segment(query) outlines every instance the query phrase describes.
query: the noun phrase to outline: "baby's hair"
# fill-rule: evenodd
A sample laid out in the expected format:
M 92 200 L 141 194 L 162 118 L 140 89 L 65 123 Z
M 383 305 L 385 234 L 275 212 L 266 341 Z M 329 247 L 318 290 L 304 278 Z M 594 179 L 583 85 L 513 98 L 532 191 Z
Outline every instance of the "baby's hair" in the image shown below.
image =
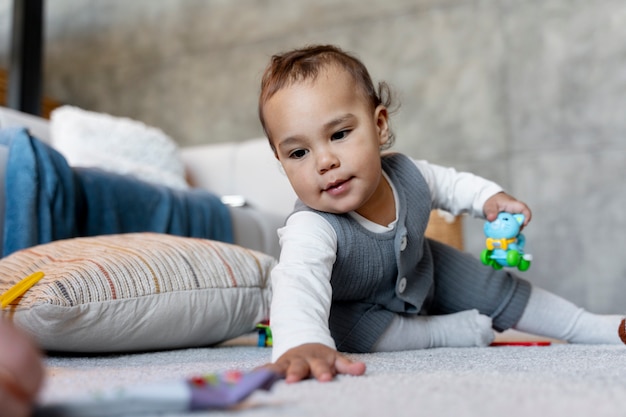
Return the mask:
M 323 69 L 331 65 L 336 65 L 349 73 L 357 85 L 363 92 L 365 97 L 369 100 L 373 110 L 381 104 L 385 106 L 391 114 L 393 101 L 391 89 L 386 82 L 379 82 L 376 90 L 366 67 L 359 59 L 337 47 L 332 45 L 313 45 L 272 56 L 271 60 L 264 72 L 261 83 L 261 89 L 258 106 L 259 117 L 264 131 L 269 138 L 263 112 L 263 105 L 278 91 L 297 82 L 309 80 L 314 80 Z M 394 139 L 394 133 L 390 130 L 389 139 L 383 148 L 386 149 L 392 146 Z

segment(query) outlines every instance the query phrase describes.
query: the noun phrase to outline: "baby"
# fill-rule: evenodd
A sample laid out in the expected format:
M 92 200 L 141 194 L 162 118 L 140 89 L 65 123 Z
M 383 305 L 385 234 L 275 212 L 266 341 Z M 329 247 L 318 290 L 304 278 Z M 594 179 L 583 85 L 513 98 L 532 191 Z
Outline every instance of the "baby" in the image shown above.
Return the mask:
M 523 214 L 527 225 L 532 213 L 526 204 L 505 193 L 500 186 L 475 175 L 413 159 L 400 153 L 384 152 L 394 142 L 388 114 L 392 102 L 389 88 L 384 82 L 375 87 L 365 66 L 355 57 L 334 46 L 317 45 L 274 56 L 263 74 L 259 104 L 260 120 L 274 152 L 299 199 L 294 210 L 279 233 L 281 248 L 279 263 L 272 272 L 273 297 L 270 318 L 274 343 L 271 368 L 293 383 L 309 376 L 325 382 L 338 373 L 357 375 L 365 373 L 365 364 L 348 358 L 339 352 L 366 352 L 417 349 L 444 346 L 485 346 L 493 342 L 494 330 L 514 329 L 577 343 L 624 343 L 624 319 L 618 315 L 595 315 L 504 270 L 493 270 L 472 256 L 423 237 L 431 209 L 440 208 L 455 214 L 466 213 L 493 221 L 501 211 Z

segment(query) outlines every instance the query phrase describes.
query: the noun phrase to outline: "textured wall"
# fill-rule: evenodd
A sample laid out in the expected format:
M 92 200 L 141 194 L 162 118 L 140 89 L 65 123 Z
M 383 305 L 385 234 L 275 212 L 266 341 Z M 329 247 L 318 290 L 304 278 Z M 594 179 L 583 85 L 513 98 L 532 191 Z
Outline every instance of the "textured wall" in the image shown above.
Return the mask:
M 396 148 L 413 156 L 470 170 L 497 181 L 534 209 L 534 220 L 526 232 L 535 263 L 524 277 L 598 312 L 625 311 L 622 295 L 626 293 L 626 214 L 626 139 L 626 3 L 622 0 L 377 0 L 160 0 L 56 0 L 47 2 L 45 74 L 47 95 L 84 108 L 132 117 L 160 127 L 183 144 L 239 140 L 262 135 L 255 111 L 260 73 L 272 53 L 308 43 L 334 42 L 362 57 L 375 79 L 386 79 L 396 90 L 402 106 L 392 121 L 398 137 Z M 0 0 L 0 64 L 6 63 L 10 0 Z M 467 220 L 467 249 L 477 255 L 483 246 L 480 221 Z

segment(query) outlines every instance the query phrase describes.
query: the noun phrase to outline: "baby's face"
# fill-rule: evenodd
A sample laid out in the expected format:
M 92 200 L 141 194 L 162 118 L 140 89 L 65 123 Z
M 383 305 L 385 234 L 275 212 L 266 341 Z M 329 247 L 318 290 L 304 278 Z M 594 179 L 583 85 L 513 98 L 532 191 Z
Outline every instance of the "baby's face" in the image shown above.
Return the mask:
M 280 90 L 265 103 L 263 110 L 267 131 L 279 159 L 298 197 L 308 206 L 321 211 L 336 213 L 345 213 L 351 211 L 367 212 L 367 207 L 380 188 L 382 177 L 381 173 L 380 148 L 389 138 L 386 108 L 382 105 L 373 110 L 347 72 L 334 68 L 328 68 L 320 73 L 316 79 L 297 83 Z

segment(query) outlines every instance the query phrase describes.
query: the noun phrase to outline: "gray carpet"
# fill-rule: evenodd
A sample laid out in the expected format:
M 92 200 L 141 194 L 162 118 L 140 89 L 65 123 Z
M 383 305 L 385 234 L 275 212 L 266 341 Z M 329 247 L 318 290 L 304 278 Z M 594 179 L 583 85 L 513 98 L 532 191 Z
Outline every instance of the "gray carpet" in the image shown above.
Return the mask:
M 289 385 L 279 380 L 269 392 L 256 391 L 238 410 L 192 413 L 193 416 L 236 416 L 240 417 L 315 416 L 479 416 L 483 417 L 588 416 L 626 416 L 626 409 L 620 402 L 626 399 L 626 348 L 621 346 L 591 346 L 555 344 L 548 347 L 445 348 L 393 353 L 352 355 L 368 364 L 366 376 L 356 377 L 341 376 L 329 384 L 310 381 Z M 235 369 L 248 370 L 269 361 L 270 349 L 235 344 L 229 346 L 113 356 L 69 357 L 54 356 L 47 358 L 48 378 L 40 396 L 42 404 L 73 398 L 108 387 L 178 379 L 194 375 Z M 175 416 L 190 414 L 165 414 Z

